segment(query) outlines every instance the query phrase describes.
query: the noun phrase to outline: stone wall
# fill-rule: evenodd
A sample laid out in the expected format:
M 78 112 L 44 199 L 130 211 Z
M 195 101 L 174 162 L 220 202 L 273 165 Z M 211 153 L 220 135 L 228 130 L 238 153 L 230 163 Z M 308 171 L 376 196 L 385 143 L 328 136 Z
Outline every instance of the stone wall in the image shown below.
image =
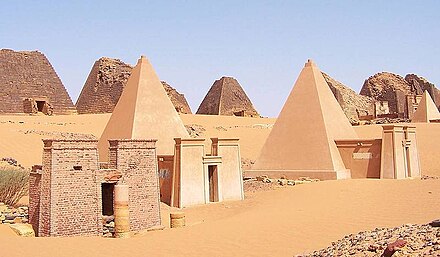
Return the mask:
M 236 116 L 259 117 L 259 115 L 252 103 L 240 85 L 237 80 L 231 77 L 223 77 L 220 79 L 215 81 L 200 105 L 197 111 L 197 114 L 220 115 Z
M 129 185 L 129 205 L 130 227 L 130 231 L 137 231 L 160 225 L 161 224 L 160 213 L 160 196 L 159 181 L 156 150 L 155 144 L 157 140 L 109 140 L 110 146 L 109 158 L 110 160 L 109 167 L 117 170 L 122 173 L 123 180 L 118 183 Z
M 0 86 L 2 90 L 0 92 L 0 113 L 25 113 L 23 99 L 29 98 L 36 100 L 46 101 L 53 109 L 53 114 L 70 114 L 76 112 L 74 105 L 59 77 L 45 55 L 37 51 L 15 51 L 7 49 L 0 49 Z
M 111 113 L 115 107 L 127 82 L 133 68 L 131 65 L 125 63 L 118 59 L 103 57 L 95 62 L 85 83 L 76 104 L 76 108 L 80 114 L 93 113 Z M 168 96 L 179 113 L 191 113 L 190 108 L 183 94 L 181 94 L 175 89 L 165 82 L 161 81 Z

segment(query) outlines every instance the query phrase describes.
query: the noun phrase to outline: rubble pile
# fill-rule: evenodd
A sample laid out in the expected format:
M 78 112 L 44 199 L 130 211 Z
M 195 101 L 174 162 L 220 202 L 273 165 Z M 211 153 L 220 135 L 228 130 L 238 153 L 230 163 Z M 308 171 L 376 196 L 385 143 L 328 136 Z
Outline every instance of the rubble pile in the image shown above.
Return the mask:
M 3 224 L 13 224 L 28 223 L 28 207 L 26 206 L 20 206 L 17 208 L 7 205 L 3 203 L 0 203 L 0 223 Z
M 377 228 L 371 231 L 366 231 L 355 234 L 351 234 L 346 236 L 342 239 L 332 243 L 329 247 L 308 254 L 300 255 L 296 257 L 335 256 L 380 256 L 390 244 L 398 240 L 406 242 L 403 247 L 396 249 L 398 251 L 391 256 L 440 256 L 440 226 L 440 221 L 434 221 L 429 224 L 419 225 L 408 224 L 393 228 Z

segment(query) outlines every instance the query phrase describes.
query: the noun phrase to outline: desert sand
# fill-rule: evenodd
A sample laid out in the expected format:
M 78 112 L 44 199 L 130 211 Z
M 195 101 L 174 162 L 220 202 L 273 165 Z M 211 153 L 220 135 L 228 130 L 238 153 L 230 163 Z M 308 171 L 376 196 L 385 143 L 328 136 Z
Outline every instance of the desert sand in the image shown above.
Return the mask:
M 11 157 L 15 159 L 22 165 L 26 167 L 30 167 L 35 164 L 40 164 L 42 159 L 42 150 L 43 144 L 41 140 L 47 138 L 65 136 L 69 136 L 68 133 L 90 134 L 99 139 L 109 119 L 111 114 L 85 114 L 83 115 L 68 115 L 48 116 L 40 115 L 36 116 L 20 115 L 10 115 L 0 116 L 0 157 Z M 192 126 L 197 125 L 203 127 L 204 131 L 201 132 L 200 137 L 209 139 L 211 137 L 225 137 L 240 138 L 241 142 L 241 154 L 243 158 L 255 160 L 259 152 L 266 139 L 275 120 L 272 118 L 255 118 L 224 116 L 200 115 L 180 114 L 184 124 Z M 206 140 L 207 145 L 211 140 Z
M 153 231 L 138 235 L 130 239 L 114 239 L 77 237 L 71 238 L 21 238 L 14 235 L 6 225 L 0 225 L 0 242 L 2 256 L 116 256 L 121 255 L 136 256 L 291 256 L 316 250 L 324 247 L 348 234 L 381 227 L 391 227 L 409 223 L 427 223 L 440 217 L 440 180 L 383 180 L 356 180 L 326 181 L 290 187 L 282 187 L 267 191 L 247 192 L 245 201 L 216 203 L 184 209 L 187 224 L 185 228 L 169 229 L 169 213 L 174 209 L 162 203 L 161 207 L 162 222 L 167 227 L 161 231 Z M 42 147 L 41 139 L 69 135 L 76 133 L 99 137 L 111 114 L 90 115 L 42 116 L 0 116 L 0 156 L 16 158 L 20 164 L 26 167 L 41 163 Z M 200 137 L 239 137 L 241 144 L 241 154 L 244 159 L 255 160 L 276 119 L 199 115 L 181 115 L 184 124 L 194 128 Z M 440 124 L 417 124 L 419 145 L 428 145 L 420 148 L 421 153 L 436 145 L 440 134 Z M 432 176 L 440 173 L 434 157 L 435 151 L 429 154 L 421 154 L 423 172 L 428 171 Z M 355 128 L 357 133 L 364 138 L 381 138 L 381 126 L 361 126 Z
M 129 239 L 113 239 L 77 237 L 71 238 L 22 238 L 12 235 L 4 225 L 0 225 L 1 247 L 2 255 L 9 256 L 123 256 L 290 256 L 307 252 L 324 247 L 348 234 L 380 227 L 390 227 L 410 223 L 426 223 L 437 218 L 440 212 L 440 206 L 438 200 L 440 196 L 440 180 L 413 180 L 352 180 L 326 181 L 247 194 L 245 201 L 216 203 L 203 206 L 198 206 L 184 209 L 187 219 L 187 227 L 148 232 Z M 170 208 L 162 204 L 162 215 L 164 225 L 168 226 Z

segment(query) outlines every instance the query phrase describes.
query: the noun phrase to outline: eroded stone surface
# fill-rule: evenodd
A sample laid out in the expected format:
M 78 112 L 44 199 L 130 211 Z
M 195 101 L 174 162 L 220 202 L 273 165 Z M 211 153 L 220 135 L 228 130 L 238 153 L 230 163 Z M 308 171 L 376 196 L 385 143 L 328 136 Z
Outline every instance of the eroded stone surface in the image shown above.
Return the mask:
M 324 78 L 332 91 L 345 114 L 352 124 L 359 121 L 359 116 L 363 116 L 372 115 L 374 111 L 374 101 L 372 97 L 357 94 L 355 91 L 336 80 L 332 78 L 326 73 L 322 72 Z

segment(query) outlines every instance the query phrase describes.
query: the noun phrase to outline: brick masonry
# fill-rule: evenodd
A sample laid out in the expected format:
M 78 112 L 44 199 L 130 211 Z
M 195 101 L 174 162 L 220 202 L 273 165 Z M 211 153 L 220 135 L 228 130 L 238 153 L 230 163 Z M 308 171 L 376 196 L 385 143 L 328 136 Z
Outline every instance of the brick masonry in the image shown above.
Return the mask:
M 63 84 L 45 55 L 37 51 L 15 51 L 7 49 L 0 49 L 0 86 L 2 89 L 0 93 L 0 113 L 25 113 L 24 100 L 28 98 L 35 100 L 44 101 L 50 105 L 54 114 L 68 114 L 76 112 L 74 105 Z
M 161 224 L 159 205 L 159 181 L 157 169 L 157 162 L 155 141 L 141 140 L 112 140 L 110 150 L 111 160 L 109 169 L 99 169 L 97 146 L 97 140 L 44 140 L 43 161 L 41 175 L 33 171 L 30 180 L 30 221 L 34 228 L 38 228 L 38 236 L 94 236 L 102 234 L 102 183 L 106 182 L 107 175 L 121 172 L 122 176 L 117 183 L 129 185 L 129 193 L 130 227 L 132 231 L 137 231 Z
M 129 202 L 130 230 L 137 231 L 161 224 L 160 215 L 160 196 L 159 181 L 156 150 L 155 146 L 156 140 L 109 140 L 110 145 L 109 160 L 109 167 L 117 170 L 122 173 L 122 181 L 119 183 L 129 185 Z

